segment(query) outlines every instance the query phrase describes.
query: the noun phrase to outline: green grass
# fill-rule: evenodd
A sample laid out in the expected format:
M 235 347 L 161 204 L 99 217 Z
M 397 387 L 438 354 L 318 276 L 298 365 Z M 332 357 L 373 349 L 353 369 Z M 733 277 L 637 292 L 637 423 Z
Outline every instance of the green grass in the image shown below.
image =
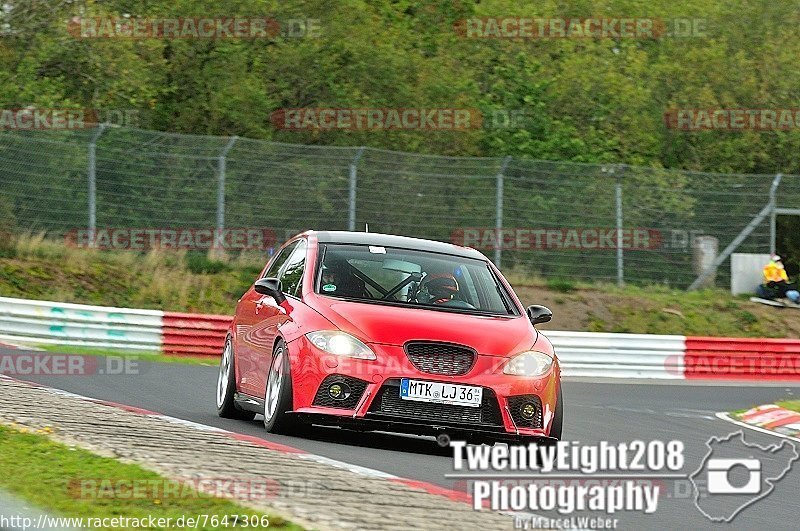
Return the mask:
M 141 360 L 163 363 L 174 363 L 192 365 L 218 366 L 219 360 L 213 357 L 191 356 L 182 356 L 166 355 L 153 352 L 147 352 L 108 348 L 75 346 L 71 345 L 40 345 L 39 348 L 49 352 L 55 352 L 65 354 L 129 357 Z
M 0 258 L 0 296 L 4 296 L 123 307 L 221 314 L 232 314 L 238 299 L 250 286 L 268 259 L 265 253 L 247 252 L 234 256 L 217 255 L 212 258 L 202 253 L 181 251 L 153 251 L 146 253 L 126 251 L 102 251 L 70 247 L 59 241 L 47 240 L 40 234 L 17 236 L 13 244 Z
M 557 279 L 551 279 L 547 281 L 547 287 L 551 290 L 562 293 L 569 293 L 574 291 L 578 289 L 575 283 L 569 280 L 561 279 L 555 278 Z
M 794 411 L 800 412 L 800 400 L 783 400 L 781 401 L 777 401 L 776 404 L 786 409 Z
M 0 296 L 172 311 L 232 315 L 239 298 L 250 286 L 268 258 L 264 253 L 245 253 L 235 256 L 178 251 L 153 251 L 146 253 L 76 249 L 38 235 L 18 236 L 0 257 Z M 592 283 L 558 276 L 546 279 L 522 270 L 509 270 L 506 275 L 525 304 L 551 304 L 555 312 L 552 328 L 584 331 L 742 337 L 800 337 L 800 311 L 786 309 L 782 310 L 749 302 L 747 297 L 734 297 L 725 289 L 709 289 L 690 292 L 661 285 L 620 287 L 607 283 Z M 164 356 L 158 360 L 185 363 L 205 363 L 179 358 L 171 360 Z
M 127 481 L 140 485 L 177 485 L 155 473 L 133 464 L 126 464 L 114 459 L 99 456 L 79 448 L 69 447 L 52 441 L 44 435 L 52 430 L 46 429 L 33 433 L 24 428 L 0 426 L 0 487 L 50 513 L 66 517 L 100 518 L 117 516 L 141 518 L 151 515 L 155 517 L 172 517 L 174 521 L 183 516 L 214 515 L 262 515 L 225 499 L 212 497 L 184 487 L 176 489 L 181 495 L 159 498 L 144 496 L 113 496 L 113 489 L 100 490 L 101 495 L 93 495 L 98 491 L 87 489 L 81 494 L 81 482 L 88 480 L 110 480 L 112 486 Z M 269 529 L 301 529 L 275 517 L 269 517 Z M 198 529 L 222 529 L 208 526 Z M 243 529 L 241 524 L 235 528 Z
M 740 301 L 732 297 L 729 292 L 719 289 L 711 289 L 689 292 L 658 286 L 641 287 L 637 286 L 627 286 L 623 288 L 608 288 L 609 293 L 625 297 L 647 301 L 648 307 L 644 308 L 635 304 L 622 304 L 612 307 L 612 312 L 618 317 L 613 332 L 619 332 L 725 336 L 782 337 L 782 329 L 774 327 L 762 318 L 756 316 L 754 312 L 762 309 L 750 308 L 754 303 Z M 766 313 L 775 314 L 771 309 Z

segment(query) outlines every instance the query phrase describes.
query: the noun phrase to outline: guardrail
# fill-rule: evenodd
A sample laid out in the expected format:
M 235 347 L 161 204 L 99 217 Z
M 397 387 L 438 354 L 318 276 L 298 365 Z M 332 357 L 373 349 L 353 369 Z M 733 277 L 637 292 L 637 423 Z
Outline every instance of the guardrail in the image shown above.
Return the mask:
M 544 331 L 555 347 L 565 376 L 663 379 L 800 380 L 800 340 L 711 338 L 658 335 Z M 180 313 L 40 301 L 0 297 L 0 340 L 36 345 L 51 344 L 106 347 L 184 355 L 219 356 L 231 321 L 229 316 Z
M 226 334 L 232 320 L 229 316 L 165 312 L 163 319 L 163 338 L 162 349 L 166 354 L 185 355 L 210 355 L 219 356 L 222 351 Z
M 683 378 L 683 356 L 686 340 L 685 336 L 574 332 L 552 331 L 542 331 L 551 341 L 561 363 L 564 376 L 678 379 Z
M 132 350 L 157 351 L 161 349 L 163 312 L 154 310 L 129 309 L 20 299 L 0 297 L 0 339 L 37 344 L 52 344 L 123 348 Z
M 772 339 L 740 339 L 701 337 L 687 338 L 684 358 L 686 379 L 710 379 L 743 380 L 761 379 L 770 380 L 800 380 L 800 340 Z

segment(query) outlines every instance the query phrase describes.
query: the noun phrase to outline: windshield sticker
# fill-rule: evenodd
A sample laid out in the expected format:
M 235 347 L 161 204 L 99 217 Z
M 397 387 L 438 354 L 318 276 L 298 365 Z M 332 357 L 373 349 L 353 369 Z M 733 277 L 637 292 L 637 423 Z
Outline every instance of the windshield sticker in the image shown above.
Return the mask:
M 386 254 L 386 251 L 384 247 L 380 246 L 369 246 L 369 249 L 370 253 L 377 254 Z
M 326 292 L 331 292 L 336 291 L 337 287 L 335 284 L 326 284 L 321 288 Z

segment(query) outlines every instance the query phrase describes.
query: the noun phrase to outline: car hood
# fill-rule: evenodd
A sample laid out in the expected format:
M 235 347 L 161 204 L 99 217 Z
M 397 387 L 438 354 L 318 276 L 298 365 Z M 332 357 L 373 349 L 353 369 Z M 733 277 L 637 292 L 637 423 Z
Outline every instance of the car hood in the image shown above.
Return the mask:
M 365 342 L 401 346 L 412 340 L 423 340 L 455 343 L 472 347 L 481 355 L 509 356 L 531 348 L 536 340 L 536 333 L 525 316 L 509 317 L 500 317 L 473 315 L 437 310 L 410 308 L 318 298 L 315 309 L 340 329 L 353 335 Z

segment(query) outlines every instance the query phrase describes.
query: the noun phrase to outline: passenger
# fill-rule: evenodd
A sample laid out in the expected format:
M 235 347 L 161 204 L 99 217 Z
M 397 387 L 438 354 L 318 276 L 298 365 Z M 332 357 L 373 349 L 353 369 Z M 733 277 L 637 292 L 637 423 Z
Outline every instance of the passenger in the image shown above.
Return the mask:
M 795 303 L 800 303 L 800 293 L 796 285 L 789 283 L 789 279 L 784 267 L 781 257 L 777 255 L 773 255 L 770 262 L 763 268 L 764 284 L 758 286 L 757 291 L 758 296 L 767 299 L 772 300 L 785 297 Z
M 332 295 L 351 298 L 371 298 L 365 287 L 365 283 L 350 271 L 351 265 L 341 262 L 333 262 L 328 264 L 323 265 L 321 288 L 321 293 Z

